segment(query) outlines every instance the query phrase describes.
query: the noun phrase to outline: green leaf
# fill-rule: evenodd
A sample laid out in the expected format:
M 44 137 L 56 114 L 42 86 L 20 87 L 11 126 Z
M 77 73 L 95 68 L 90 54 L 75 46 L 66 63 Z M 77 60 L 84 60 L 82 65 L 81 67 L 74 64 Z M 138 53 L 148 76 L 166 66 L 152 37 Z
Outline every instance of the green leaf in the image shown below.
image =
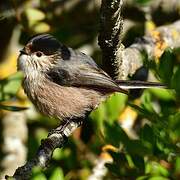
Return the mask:
M 112 124 L 108 124 L 105 120 L 104 125 L 104 133 L 106 142 L 111 144 L 115 146 L 115 147 L 119 147 L 119 146 L 121 142 L 125 143 L 129 141 L 129 138 L 122 128 L 121 128 L 119 124 L 117 123 L 116 122 L 111 125 Z
M 139 140 L 131 140 L 129 141 L 124 144 L 127 151 L 129 153 L 132 155 L 138 155 L 143 156 L 152 154 L 152 152 L 151 148 L 150 148 L 144 144 Z
M 63 157 L 63 153 L 62 149 L 56 148 L 53 152 L 53 157 L 52 155 L 53 159 L 58 160 L 59 160 Z
M 153 161 L 152 160 L 149 164 L 148 162 L 148 169 L 146 173 L 149 174 L 153 175 L 153 177 L 157 177 L 156 176 L 160 177 L 164 176 L 162 177 L 168 177 L 169 175 L 169 171 L 158 163 Z
M 113 123 L 118 117 L 123 108 L 124 108 L 126 100 L 127 100 L 127 96 L 119 93 L 114 93 L 116 94 L 111 95 L 108 99 L 101 103 L 97 109 L 92 112 L 90 116 L 95 122 L 102 131 L 103 129 L 103 121 L 105 120 L 109 122 L 107 123 Z
M 40 173 L 38 174 L 31 179 L 33 180 L 47 180 L 47 179 L 43 173 Z
M 152 113 L 147 110 L 143 107 L 140 107 L 134 104 L 127 102 L 129 103 L 127 104 L 136 110 L 143 116 L 147 118 L 149 120 L 154 121 L 158 121 L 159 117 L 156 113 Z
M 144 5 L 150 2 L 151 1 L 153 0 L 135 0 L 135 2 L 141 5 Z
M 164 101 L 166 101 L 175 100 L 176 96 L 175 98 L 175 92 L 171 91 L 173 90 L 167 89 L 161 89 L 156 88 L 152 89 L 149 89 L 150 92 L 156 97 Z
M 109 172 L 116 176 L 121 176 L 122 173 L 123 175 L 123 173 L 119 171 L 123 171 L 124 173 L 125 175 L 126 171 L 125 173 L 125 168 L 122 167 L 121 169 L 118 165 L 117 167 L 117 164 L 113 163 L 113 164 L 108 163 L 104 165 L 108 168 Z
M 22 72 L 18 72 L 14 74 L 5 79 L 1 80 L 0 81 L 0 101 L 8 100 L 9 99 L 14 96 L 15 96 L 21 85 L 22 80 L 23 76 Z
M 158 72 L 160 76 L 163 80 L 163 81 L 169 85 L 171 84 L 171 80 L 173 73 L 173 69 L 174 65 L 173 67 L 175 56 L 174 54 L 173 54 L 171 49 L 167 49 L 163 54 L 160 59 L 159 70 Z
M 117 165 L 122 166 L 123 166 L 124 163 L 127 163 L 127 161 L 125 153 L 116 152 L 112 151 L 108 151 L 108 152 L 111 156 L 113 159 L 113 163 L 114 161 Z
M 50 30 L 50 26 L 46 23 L 44 22 L 40 22 L 38 23 L 32 27 L 32 29 L 36 34 L 40 33 L 44 33 L 49 31 Z
M 42 139 L 46 137 L 47 137 L 48 133 L 47 129 L 43 128 L 38 128 L 35 133 L 36 140 L 39 142 L 39 146 L 40 144 Z
M 173 133 L 176 133 L 178 137 L 177 136 L 177 140 L 180 136 L 180 112 L 175 113 L 177 114 L 171 115 L 169 117 L 169 125 Z
M 131 156 L 133 162 L 136 167 L 138 168 L 140 172 L 144 174 L 145 172 L 144 173 L 145 169 L 145 165 L 144 158 L 140 156 L 136 155 L 135 156 Z
M 169 180 L 169 178 L 166 178 L 162 176 L 153 176 L 155 177 L 151 177 L 147 180 Z
M 47 180 L 46 176 L 42 173 L 42 169 L 39 167 L 34 167 L 32 171 L 32 175 L 31 180 Z
M 178 157 L 177 158 L 175 164 L 175 172 L 178 173 L 180 172 L 180 156 Z
M 25 107 L 21 107 L 13 106 L 8 106 L 0 104 L 0 109 L 11 111 L 19 111 L 26 110 L 29 108 Z
M 149 178 L 149 176 L 147 175 L 143 176 L 141 176 L 135 179 L 138 180 L 148 180 Z
M 52 174 L 49 179 L 50 180 L 64 180 L 65 179 L 63 173 L 62 169 L 58 167 L 59 168 L 55 168 L 53 172 L 52 173 Z
M 152 105 L 152 101 L 151 98 L 152 100 L 151 94 L 147 91 L 145 91 L 142 96 L 141 98 L 142 100 L 142 105 L 144 108 L 145 109 L 151 113 L 155 113 L 155 112 Z
M 151 150 L 155 144 L 155 136 L 153 128 L 149 125 L 147 124 L 146 123 L 142 129 L 141 129 L 140 133 L 140 137 L 141 141 L 145 143 L 147 147 L 148 146 Z
M 25 13 L 26 19 L 28 21 L 29 25 L 29 27 L 31 27 L 36 24 L 36 23 L 45 19 L 45 15 L 44 12 L 41 11 L 41 10 L 33 8 L 27 8 L 24 13 Z
M 103 129 L 103 122 L 105 118 L 106 114 L 105 105 L 106 104 L 102 103 L 96 108 L 98 109 L 93 110 L 90 115 L 90 117 L 94 122 L 96 124 L 98 128 Z
M 176 72 L 175 72 L 173 77 L 172 80 L 172 86 L 176 91 L 177 94 L 180 98 L 180 82 L 179 84 L 180 80 L 180 66 L 178 66 Z
M 105 105 L 108 118 L 107 117 L 108 121 L 114 122 L 112 121 L 115 121 L 118 117 L 120 112 L 121 112 L 125 105 L 125 103 L 127 99 L 127 95 L 125 95 L 120 93 L 116 93 L 112 95 L 106 100 Z

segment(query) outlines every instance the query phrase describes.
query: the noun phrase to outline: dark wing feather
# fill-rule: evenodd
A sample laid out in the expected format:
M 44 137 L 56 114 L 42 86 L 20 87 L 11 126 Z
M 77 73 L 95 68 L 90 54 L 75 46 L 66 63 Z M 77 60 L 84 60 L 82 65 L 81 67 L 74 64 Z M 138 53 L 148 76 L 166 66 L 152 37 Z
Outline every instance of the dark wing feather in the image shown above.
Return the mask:
M 48 71 L 47 74 L 50 79 L 56 83 L 60 85 L 67 86 L 82 87 L 94 89 L 103 93 L 119 92 L 126 93 L 127 95 L 127 91 L 120 88 L 105 72 L 98 68 L 95 62 L 88 56 L 79 52 L 72 51 L 72 49 L 70 49 L 71 55 L 70 59 L 67 61 L 60 60 L 57 65 Z

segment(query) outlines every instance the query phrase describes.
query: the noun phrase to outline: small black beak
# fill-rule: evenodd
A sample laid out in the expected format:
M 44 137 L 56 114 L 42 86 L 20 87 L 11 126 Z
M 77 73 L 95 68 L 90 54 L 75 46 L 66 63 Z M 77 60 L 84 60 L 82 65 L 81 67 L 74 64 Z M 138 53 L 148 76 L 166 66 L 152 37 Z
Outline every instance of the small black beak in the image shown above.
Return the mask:
M 20 53 L 23 54 L 28 55 L 28 54 L 25 50 L 24 48 L 20 50 Z

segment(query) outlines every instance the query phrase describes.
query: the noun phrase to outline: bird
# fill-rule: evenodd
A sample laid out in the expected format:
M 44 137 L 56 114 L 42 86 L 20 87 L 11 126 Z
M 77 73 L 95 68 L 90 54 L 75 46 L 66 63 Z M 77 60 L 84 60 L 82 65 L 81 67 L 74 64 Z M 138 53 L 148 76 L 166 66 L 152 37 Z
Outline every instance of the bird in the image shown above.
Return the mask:
M 127 89 L 149 88 L 156 87 L 163 87 L 165 86 L 159 83 L 135 81 L 129 81 L 121 80 L 115 81 L 105 72 L 100 68 L 90 56 L 66 46 L 63 44 L 50 34 L 40 34 L 42 35 L 37 35 L 31 38 L 20 52 L 17 62 L 18 70 L 22 71 L 24 75 L 23 84 L 24 91 L 35 106 L 41 113 L 50 117 L 58 118 L 61 121 L 66 122 L 83 119 L 94 109 L 111 94 L 117 92 L 128 94 Z

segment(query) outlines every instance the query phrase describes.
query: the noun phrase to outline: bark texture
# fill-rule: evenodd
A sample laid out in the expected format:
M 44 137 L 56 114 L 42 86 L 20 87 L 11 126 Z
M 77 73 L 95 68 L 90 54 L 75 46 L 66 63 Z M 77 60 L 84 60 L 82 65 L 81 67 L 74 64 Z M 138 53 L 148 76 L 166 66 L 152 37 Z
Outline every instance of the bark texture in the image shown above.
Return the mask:
M 100 13 L 100 27 L 99 42 L 98 42 L 102 51 L 103 67 L 104 70 L 113 78 L 117 76 L 117 69 L 120 65 L 121 61 L 120 59 L 121 55 L 121 36 L 120 36 L 122 31 L 123 23 L 121 16 L 121 12 L 122 6 L 123 1 L 121 0 L 114 1 L 108 0 L 102 0 L 102 3 Z
M 142 56 L 142 52 L 144 52 L 148 55 L 148 59 L 156 58 L 155 59 L 160 57 L 166 48 L 176 48 L 180 47 L 180 20 L 177 21 L 169 25 L 166 25 L 159 27 L 145 35 L 144 37 L 140 38 L 139 38 L 130 46 L 122 51 L 122 55 L 119 59 L 120 63 L 119 61 L 120 66 L 118 68 L 118 79 L 127 79 L 128 75 L 133 75 L 139 68 L 143 66 Z
M 17 180 L 29 180 L 31 176 L 32 172 L 32 169 L 37 166 L 43 168 L 47 167 L 48 164 L 52 157 L 52 155 L 55 149 L 63 147 L 67 140 L 67 139 L 77 127 L 81 125 L 82 122 L 74 122 L 72 121 L 61 125 L 57 128 L 51 131 L 46 139 L 42 140 L 39 148 L 36 155 L 32 160 L 28 161 L 27 162 L 24 166 L 17 168 L 13 176 L 14 179 Z M 6 176 L 6 179 L 8 179 L 12 177 Z

